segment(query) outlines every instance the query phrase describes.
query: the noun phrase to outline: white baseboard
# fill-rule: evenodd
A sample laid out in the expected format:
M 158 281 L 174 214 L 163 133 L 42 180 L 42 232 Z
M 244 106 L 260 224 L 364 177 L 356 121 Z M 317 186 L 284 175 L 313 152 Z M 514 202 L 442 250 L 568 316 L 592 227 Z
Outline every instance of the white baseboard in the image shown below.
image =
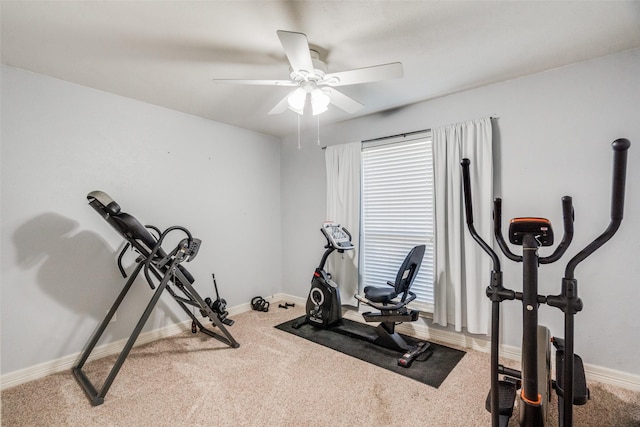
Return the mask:
M 426 324 L 417 322 L 398 324 L 397 331 L 401 333 L 425 340 L 432 340 L 443 344 L 465 349 L 469 349 L 490 353 L 490 339 L 478 338 L 455 332 L 429 328 Z M 585 373 L 588 380 L 611 385 L 634 391 L 640 391 L 640 376 L 595 365 L 584 363 Z M 500 346 L 500 356 L 518 363 L 521 359 L 521 349 L 518 347 L 502 344 Z M 346 316 L 352 320 L 362 321 L 361 315 L 354 312 Z M 552 365 L 555 365 L 555 358 L 552 357 Z M 552 366 L 553 373 L 556 366 Z M 352 316 L 357 314 L 356 319 Z
M 640 392 L 640 375 L 636 375 L 598 366 L 585 363 L 585 371 L 588 380 L 596 381 L 604 384 L 608 384 L 633 391 Z
M 71 370 L 81 356 L 81 352 L 73 354 L 16 371 L 5 374 L 0 377 L 0 390 L 2 390 L 45 377 L 49 375 L 67 370 Z M 186 321 L 157 329 L 152 331 L 141 333 L 135 343 L 134 347 L 142 345 L 183 332 L 187 330 L 191 330 L 191 319 Z M 108 356 L 120 353 L 126 343 L 127 339 L 123 339 L 97 347 L 92 351 L 88 361 L 95 360 Z M 305 299 L 296 297 L 291 297 L 284 294 L 278 294 L 264 298 L 270 301 L 288 300 L 304 303 Z M 237 315 L 252 309 L 250 303 L 245 303 L 228 309 L 230 316 Z
M 471 349 L 488 353 L 490 349 L 490 342 L 484 339 L 476 338 L 450 331 L 445 331 L 438 329 L 430 329 L 427 325 L 415 323 L 398 325 L 398 331 L 422 339 L 435 341 L 460 348 Z M 81 352 L 19 370 L 3 375 L 0 379 L 0 391 L 59 372 L 71 369 L 80 358 Z M 635 391 L 640 391 L 640 376 L 590 364 L 585 364 L 587 379 Z M 191 320 L 182 322 L 140 334 L 134 346 L 146 344 L 164 338 L 181 333 L 191 329 Z M 120 353 L 126 342 L 126 338 L 115 342 L 96 347 L 90 356 L 89 361 Z M 301 305 L 306 304 L 306 298 L 297 297 L 282 293 L 264 297 L 267 301 L 286 301 Z M 521 356 L 520 349 L 513 346 L 501 345 L 500 354 L 504 357 L 518 362 Z M 230 315 L 236 315 L 252 310 L 249 302 L 228 309 Z
M 81 356 L 81 351 L 58 359 L 46 362 L 26 368 L 3 375 L 0 380 L 0 389 L 2 390 L 47 376 L 62 371 L 69 370 L 74 366 Z M 191 319 L 180 323 L 171 325 L 147 332 L 141 333 L 135 343 L 135 346 L 139 346 L 189 330 L 191 329 Z M 108 356 L 119 353 L 125 346 L 127 339 L 123 339 L 97 347 L 92 351 L 88 361 L 99 359 Z
M 272 301 L 285 301 L 287 302 L 296 304 L 300 306 L 304 306 L 306 303 L 307 298 L 299 297 L 286 294 L 282 293 L 277 293 L 279 294 L 274 294 L 274 295 L 267 298 L 267 300 Z
M 422 339 L 433 340 L 448 345 L 490 353 L 490 340 L 470 337 L 466 335 L 450 331 L 431 329 L 426 325 L 417 323 L 415 324 L 403 324 L 398 326 L 397 331 Z M 640 375 L 636 375 L 599 366 L 586 363 L 584 365 L 586 377 L 590 381 L 594 381 L 615 386 L 634 391 L 640 391 Z M 500 356 L 518 362 L 521 360 L 521 348 L 502 344 L 500 347 Z M 555 365 L 555 358 L 552 357 L 552 364 Z M 552 366 L 552 372 L 556 369 Z

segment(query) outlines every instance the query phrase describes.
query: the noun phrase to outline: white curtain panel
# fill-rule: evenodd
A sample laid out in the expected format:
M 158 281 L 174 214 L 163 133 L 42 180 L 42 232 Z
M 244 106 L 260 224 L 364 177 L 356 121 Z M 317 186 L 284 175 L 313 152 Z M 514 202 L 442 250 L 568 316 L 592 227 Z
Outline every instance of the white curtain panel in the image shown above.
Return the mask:
M 358 291 L 358 267 L 359 245 L 360 215 L 361 156 L 361 142 L 355 142 L 347 144 L 328 146 L 325 151 L 327 186 L 327 214 L 326 219 L 340 224 L 350 232 L 355 249 L 339 254 L 335 251 L 328 259 L 326 269 L 331 274 L 334 281 L 339 285 L 342 305 L 357 305 L 357 300 L 353 297 Z
M 476 334 L 487 334 L 489 329 L 489 302 L 484 291 L 489 284 L 491 267 L 490 259 L 467 232 L 460 161 L 465 157 L 471 160 L 470 170 L 473 201 L 474 225 L 485 241 L 492 242 L 493 168 L 491 118 L 484 118 L 433 129 L 436 242 L 436 257 L 434 293 L 435 299 L 434 322 L 443 326 L 454 325 L 456 332 L 466 328 L 468 332 Z

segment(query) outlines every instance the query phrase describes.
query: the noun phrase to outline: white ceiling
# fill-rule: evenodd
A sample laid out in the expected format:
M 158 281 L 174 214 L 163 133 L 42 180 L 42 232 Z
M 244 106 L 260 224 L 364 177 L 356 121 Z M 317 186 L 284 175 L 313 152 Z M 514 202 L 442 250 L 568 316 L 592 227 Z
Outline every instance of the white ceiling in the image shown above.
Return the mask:
M 297 31 L 307 34 L 310 44 L 317 46 L 326 59 L 330 73 L 397 61 L 404 65 L 404 78 L 339 88 L 366 106 L 353 116 L 333 107 L 321 116 L 321 123 L 332 123 L 558 67 L 617 52 L 640 47 L 640 2 L 594 1 L 505 1 L 300 1 L 11 1 L 1 0 L 1 46 L 3 63 L 153 104 L 280 137 L 296 131 L 296 114 L 288 111 L 277 117 L 266 113 L 291 90 L 287 87 L 235 86 L 212 83 L 212 78 L 261 79 L 288 79 L 288 63 L 275 30 Z

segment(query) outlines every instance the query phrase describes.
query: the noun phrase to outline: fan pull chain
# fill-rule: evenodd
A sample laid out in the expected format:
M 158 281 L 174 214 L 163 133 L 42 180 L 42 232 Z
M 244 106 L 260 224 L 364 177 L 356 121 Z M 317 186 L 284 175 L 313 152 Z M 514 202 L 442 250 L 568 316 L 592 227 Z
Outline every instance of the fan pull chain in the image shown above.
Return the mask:
M 315 117 L 317 117 L 317 145 L 320 146 L 320 116 L 319 114 Z
M 301 115 L 297 114 L 297 123 L 298 141 L 298 150 L 301 150 L 300 133 L 300 116 Z

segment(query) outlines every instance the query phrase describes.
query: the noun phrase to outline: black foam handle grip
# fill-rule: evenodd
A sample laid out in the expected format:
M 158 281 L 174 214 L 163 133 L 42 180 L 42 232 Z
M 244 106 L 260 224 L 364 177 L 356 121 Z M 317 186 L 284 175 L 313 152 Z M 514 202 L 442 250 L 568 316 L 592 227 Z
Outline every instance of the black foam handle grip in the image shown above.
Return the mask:
M 494 233 L 501 233 L 502 221 L 502 199 L 500 198 L 495 198 L 494 201 L 493 219 L 494 221 Z
M 621 138 L 616 140 L 611 144 L 614 151 L 614 158 L 612 192 L 611 219 L 614 220 L 622 220 L 624 208 L 625 189 L 627 156 L 627 152 L 631 145 L 629 139 Z
M 463 158 L 461 162 L 462 171 L 463 177 L 463 186 L 465 203 L 466 215 L 466 219 L 468 224 L 473 224 L 473 218 L 471 193 L 470 176 L 469 170 L 470 160 L 467 158 Z
M 572 202 L 572 198 L 569 196 L 564 196 L 562 199 L 562 205 L 564 225 L 564 230 L 565 234 L 573 234 L 574 228 L 573 226 L 574 222 L 574 211 Z
M 626 139 L 622 138 L 616 140 L 611 144 L 614 151 L 614 160 L 612 186 L 611 213 L 611 222 L 605 231 L 586 247 L 572 258 L 567 265 L 565 271 L 565 280 L 574 280 L 574 271 L 578 264 L 583 261 L 595 251 L 608 241 L 616 232 L 622 221 L 623 215 L 627 157 L 627 151 L 630 147 L 630 142 Z
M 547 264 L 555 262 L 561 258 L 568 248 L 572 241 L 574 232 L 574 211 L 571 196 L 564 196 L 562 199 L 562 206 L 563 218 L 564 232 L 562 240 L 554 252 L 549 256 L 538 259 L 541 264 Z

